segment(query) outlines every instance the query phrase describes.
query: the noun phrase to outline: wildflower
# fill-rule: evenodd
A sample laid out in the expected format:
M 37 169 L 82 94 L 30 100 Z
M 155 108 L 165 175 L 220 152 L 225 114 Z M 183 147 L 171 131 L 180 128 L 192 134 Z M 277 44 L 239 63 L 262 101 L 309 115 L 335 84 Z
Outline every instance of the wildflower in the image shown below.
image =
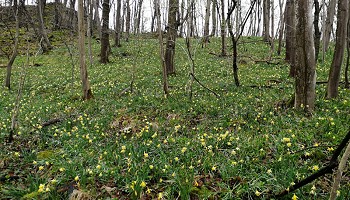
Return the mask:
M 297 200 L 298 198 L 295 193 L 292 198 L 292 200 Z
M 256 189 L 255 194 L 256 196 L 260 196 L 262 194 L 257 190 Z
M 185 153 L 187 149 L 186 147 L 183 147 L 181 151 L 183 153 Z
M 318 171 L 319 169 L 320 168 L 316 165 L 315 164 L 312 168 L 313 171 Z
M 151 189 L 148 188 L 146 191 L 147 194 L 150 194 L 151 193 Z
M 97 169 L 101 169 L 101 165 L 97 165 L 96 167 Z
M 144 153 L 144 158 L 148 158 L 149 157 L 148 153 Z
M 43 170 L 44 168 L 44 166 L 39 166 L 39 171 Z
M 161 192 L 159 193 L 158 194 L 158 198 L 159 200 L 163 198 L 163 193 Z
M 37 161 L 33 161 L 33 164 L 36 165 L 37 163 Z
M 16 152 L 14 153 L 15 157 L 19 157 L 20 155 L 20 153 L 18 152 Z
M 149 167 L 151 170 L 155 167 L 153 165 L 149 165 Z
M 174 160 L 176 161 L 179 161 L 179 158 L 177 157 L 176 156 Z
M 272 172 L 272 170 L 270 169 L 266 171 L 268 172 L 266 173 L 271 174 Z
M 40 193 L 44 192 L 44 189 L 45 185 L 44 184 L 40 184 L 39 187 L 38 192 Z
M 214 166 L 210 169 L 213 171 L 217 170 L 216 169 L 216 166 Z
M 140 185 L 142 188 L 146 187 L 146 184 L 143 180 Z
M 59 171 L 61 172 L 65 171 L 65 168 L 60 168 Z
M 56 179 L 52 179 L 51 182 L 54 186 L 57 182 L 57 180 Z
M 73 179 L 76 181 L 79 181 L 79 176 L 77 176 Z

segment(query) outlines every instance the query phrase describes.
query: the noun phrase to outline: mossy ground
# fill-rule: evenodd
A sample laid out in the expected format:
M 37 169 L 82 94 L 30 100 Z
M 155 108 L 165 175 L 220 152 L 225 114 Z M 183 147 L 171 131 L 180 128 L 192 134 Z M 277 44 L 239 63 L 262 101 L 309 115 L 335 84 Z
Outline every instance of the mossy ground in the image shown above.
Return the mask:
M 240 64 L 239 69 L 241 87 L 234 86 L 230 57 L 217 57 L 209 52 L 220 53 L 219 39 L 213 39 L 207 48 L 200 48 L 199 40 L 192 39 L 192 49 L 195 61 L 195 74 L 202 83 L 220 95 L 219 99 L 198 84 L 193 82 L 193 97 L 190 101 L 188 91 L 190 63 L 186 54 L 184 39 L 178 39 L 176 53 L 176 76 L 169 76 L 170 94 L 165 97 L 162 91 L 158 43 L 156 39 L 143 39 L 134 37 L 120 48 L 113 47 L 109 64 L 103 65 L 98 63 L 99 44 L 93 41 L 93 62 L 88 71 L 94 99 L 82 102 L 77 49 L 69 40 L 67 44 L 73 54 L 72 61 L 65 45 L 57 45 L 50 53 L 30 57 L 30 62 L 43 64 L 22 69 L 26 60 L 25 56 L 18 57 L 14 66 L 12 78 L 12 91 L 2 88 L 0 94 L 0 163 L 2 180 L 0 186 L 0 197 L 6 199 L 67 199 L 71 186 L 89 194 L 95 199 L 153 199 L 161 196 L 166 199 L 241 199 L 264 198 L 270 192 L 277 192 L 288 187 L 296 180 L 309 175 L 326 164 L 333 150 L 349 129 L 350 119 L 350 91 L 340 87 L 340 97 L 332 101 L 324 99 L 326 85 L 317 85 L 316 109 L 312 117 L 305 117 L 301 111 L 280 106 L 279 102 L 291 99 L 294 89 L 294 80 L 288 77 L 288 66 L 281 57 L 273 56 L 279 64 L 271 65 L 264 63 L 257 64 L 252 60 L 262 60 L 268 57 L 270 48 L 258 38 L 242 38 L 246 43 L 239 45 Z M 325 176 L 295 192 L 300 199 L 327 199 L 333 177 Z M 13 143 L 4 143 L 8 135 L 21 72 L 25 71 L 25 83 L 18 116 L 18 126 Z M 317 66 L 318 80 L 326 80 L 332 54 L 328 53 L 326 62 Z M 349 199 L 349 172 L 347 169 L 340 190 L 341 199 Z M 42 128 L 43 123 L 56 118 L 62 121 Z M 122 93 L 129 85 L 134 76 L 133 92 Z M 0 76 L 5 77 L 5 69 L 0 69 Z M 285 198 L 290 199 L 293 193 Z M 253 85 L 263 87 L 249 87 Z

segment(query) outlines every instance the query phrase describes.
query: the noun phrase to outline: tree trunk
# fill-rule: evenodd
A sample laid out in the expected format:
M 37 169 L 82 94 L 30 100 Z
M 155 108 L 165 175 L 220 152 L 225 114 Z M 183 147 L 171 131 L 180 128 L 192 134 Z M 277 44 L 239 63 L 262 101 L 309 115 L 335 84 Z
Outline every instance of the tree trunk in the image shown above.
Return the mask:
M 216 35 L 217 29 L 217 17 L 216 19 L 217 12 L 216 14 L 217 6 L 217 0 L 211 0 L 213 1 L 212 10 L 212 27 L 211 36 L 215 37 L 214 36 Z
M 203 44 L 204 42 L 205 46 L 209 43 L 209 25 L 210 13 L 211 1 L 213 0 L 207 0 L 206 8 L 205 17 L 204 33 L 203 34 L 204 39 Z
M 142 7 L 143 0 L 139 0 L 138 2 L 137 15 L 135 26 L 135 33 L 138 34 L 140 33 L 141 15 Z
M 42 38 L 41 48 L 42 46 L 43 52 L 46 52 L 52 49 L 51 43 L 50 42 L 47 36 L 45 29 L 44 21 L 43 16 L 43 0 L 38 0 L 38 4 L 37 9 L 38 10 L 37 14 L 38 14 L 39 25 L 40 41 Z
M 226 28 L 225 11 L 225 1 L 223 0 L 221 0 L 221 56 L 226 56 L 227 52 L 226 51 Z
M 116 18 L 115 21 L 115 30 L 116 34 L 115 39 L 115 46 L 117 47 L 121 47 L 121 39 L 120 41 L 121 37 L 121 0 L 116 0 L 117 2 Z
M 321 33 L 319 29 L 319 21 L 320 7 L 319 2 L 318 0 L 314 0 L 315 9 L 314 16 L 314 34 L 315 52 L 315 58 L 317 63 L 319 53 L 320 43 Z
M 90 65 L 91 67 L 93 63 L 92 49 L 92 45 L 91 38 L 93 33 L 92 20 L 93 10 L 93 6 L 91 0 L 87 0 L 87 7 L 88 11 L 87 22 L 87 29 L 88 45 L 88 51 L 89 55 Z
M 285 18 L 286 8 L 284 14 L 283 12 L 283 1 L 281 0 L 279 0 L 280 14 L 280 23 L 279 36 L 279 40 L 277 54 L 280 55 L 281 53 L 283 38 L 284 31 L 285 27 Z
M 336 6 L 336 0 L 329 0 L 329 5 L 328 5 L 326 23 L 324 28 L 323 39 L 324 50 L 327 51 L 329 46 L 330 38 L 330 37 L 332 30 L 334 18 Z
M 349 74 L 350 57 L 350 13 L 348 13 L 348 22 L 347 26 L 348 24 L 347 33 L 347 57 L 346 61 L 345 74 L 344 73 L 345 79 L 345 88 L 346 88 L 350 89 L 349 77 L 348 72 Z M 349 10 L 350 8 L 350 3 L 349 5 Z
M 264 41 L 270 43 L 270 0 L 263 0 L 263 35 Z
M 295 1 L 293 0 L 287 0 L 286 7 L 286 55 L 285 59 L 290 65 L 289 77 L 295 77 L 295 61 L 296 37 L 296 33 L 295 28 L 296 30 L 295 21 L 296 21 L 295 16 Z
M 167 73 L 167 75 L 174 74 L 175 74 L 174 58 L 175 52 L 175 43 L 177 35 L 178 23 L 177 18 L 179 6 L 179 1 L 177 0 L 169 0 L 168 24 L 167 31 L 167 38 L 166 47 L 165 58 Z
M 348 26 L 344 25 L 348 23 L 348 8 L 349 0 L 338 0 L 338 4 L 337 25 L 335 49 L 331 66 L 329 74 L 327 89 L 327 93 L 326 97 L 329 98 L 336 98 L 338 95 L 338 89 L 340 77 L 341 68 L 343 60 L 344 55 L 344 51 L 346 43 L 347 35 L 347 27 Z
M 93 26 L 97 28 L 98 35 L 101 40 L 102 35 L 101 37 L 102 30 L 101 23 L 101 21 L 99 15 L 100 15 L 99 12 L 99 1 L 101 0 L 93 0 L 94 10 L 95 10 L 94 19 L 95 26 Z
M 100 54 L 101 58 L 100 62 L 103 63 L 108 63 L 109 61 L 108 57 L 110 44 L 109 43 L 109 27 L 108 29 L 109 23 L 109 10 L 110 12 L 109 4 L 109 0 L 103 0 L 102 9 L 102 21 L 103 21 L 102 25 L 101 50 Z
M 11 87 L 11 82 L 12 66 L 17 56 L 18 52 L 19 34 L 19 23 L 20 19 L 19 18 L 19 14 L 18 9 L 19 11 L 17 0 L 14 1 L 13 11 L 15 19 L 16 28 L 15 39 L 15 43 L 13 48 L 13 52 L 11 56 L 7 65 L 7 70 L 6 75 L 5 82 L 4 86 L 8 88 L 10 91 Z
M 80 68 L 80 72 L 82 83 L 83 94 L 83 98 L 84 100 L 88 100 L 92 98 L 93 97 L 88 78 L 88 74 L 86 65 L 85 60 L 85 41 L 84 18 L 84 13 L 83 0 L 78 0 L 78 22 L 79 42 L 79 50 Z
M 168 88 L 167 73 L 165 60 L 164 55 L 163 39 L 163 35 L 161 27 L 161 22 L 160 5 L 159 0 L 154 0 L 155 2 L 155 9 L 157 21 L 158 36 L 159 44 L 159 49 L 160 57 L 162 68 L 163 89 L 165 95 L 166 95 L 170 92 L 168 92 Z
M 298 58 L 296 61 L 295 92 L 295 108 L 303 108 L 306 113 L 312 113 L 314 109 L 315 101 L 315 93 L 316 77 L 314 47 L 312 23 L 312 0 L 297 0 L 297 24 L 296 29 L 297 35 L 298 40 L 296 40 L 297 47 L 296 52 Z
M 131 13 L 130 4 L 130 0 L 126 0 L 126 34 L 125 39 L 127 43 L 129 41 L 130 31 L 130 27 Z

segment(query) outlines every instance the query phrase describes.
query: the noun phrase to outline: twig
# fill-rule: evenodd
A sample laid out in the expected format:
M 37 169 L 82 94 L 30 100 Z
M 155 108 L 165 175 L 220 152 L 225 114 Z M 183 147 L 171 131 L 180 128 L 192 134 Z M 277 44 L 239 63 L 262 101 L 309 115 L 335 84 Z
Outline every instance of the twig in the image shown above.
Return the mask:
M 214 91 L 210 89 L 201 83 L 194 75 L 195 74 L 190 73 L 190 76 L 194 77 L 193 78 L 198 84 L 212 93 L 218 98 L 221 96 Z
M 338 163 L 337 159 L 342 151 L 346 146 L 348 142 L 350 139 L 350 131 L 349 131 L 337 148 L 334 152 L 331 159 L 328 164 L 328 165 L 322 168 L 318 171 L 302 180 L 298 181 L 299 180 L 294 181 L 296 184 L 278 193 L 267 198 L 267 199 L 276 198 L 280 198 L 296 190 L 313 181 L 320 177 L 333 172 L 333 168 L 334 169 L 337 167 Z

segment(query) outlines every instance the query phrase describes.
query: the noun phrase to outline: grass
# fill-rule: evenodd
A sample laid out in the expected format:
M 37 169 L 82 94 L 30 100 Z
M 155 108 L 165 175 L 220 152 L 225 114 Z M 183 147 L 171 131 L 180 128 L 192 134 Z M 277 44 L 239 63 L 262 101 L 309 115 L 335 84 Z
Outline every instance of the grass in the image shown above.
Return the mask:
M 350 121 L 350 91 L 340 87 L 340 97 L 332 101 L 324 99 L 326 85 L 317 85 L 316 111 L 312 117 L 307 118 L 299 110 L 280 108 L 278 102 L 291 98 L 294 90 L 293 79 L 288 78 L 288 65 L 283 62 L 283 56 L 277 57 L 279 65 L 256 64 L 248 56 L 261 61 L 269 54 L 269 48 L 255 37 L 242 39 L 251 42 L 239 45 L 241 64 L 238 68 L 242 87 L 235 87 L 232 74 L 230 57 L 224 58 L 209 54 L 209 52 L 220 52 L 219 39 L 214 38 L 207 48 L 202 49 L 196 39 L 192 40 L 197 78 L 205 85 L 221 95 L 219 99 L 194 82 L 193 99 L 189 99 L 188 83 L 190 79 L 188 75 L 190 64 L 185 51 L 185 40 L 178 39 L 176 55 L 176 76 L 169 77 L 170 95 L 164 96 L 161 85 L 161 70 L 156 39 L 134 38 L 120 48 L 113 48 L 109 64 L 101 65 L 98 61 L 99 44 L 94 41 L 93 46 L 94 63 L 88 69 L 94 100 L 81 102 L 81 83 L 79 78 L 78 55 L 76 47 L 70 45 L 75 65 L 72 78 L 72 62 L 65 46 L 58 46 L 50 53 L 30 58 L 31 62 L 39 63 L 43 66 L 26 68 L 26 77 L 18 120 L 18 126 L 14 142 L 10 144 L 5 142 L 11 123 L 11 115 L 17 93 L 21 71 L 26 59 L 23 55 L 16 60 L 12 78 L 12 90 L 2 89 L 0 93 L 0 133 L 1 147 L 0 160 L 1 173 L 0 196 L 4 199 L 67 199 L 72 187 L 83 191 L 95 199 L 153 199 L 161 197 L 165 199 L 246 199 L 265 198 L 271 190 L 275 193 L 290 186 L 296 180 L 309 175 L 326 164 L 336 146 L 348 130 Z M 285 197 L 290 200 L 294 194 L 301 199 L 327 199 L 333 177 L 326 176 Z M 326 80 L 332 56 L 330 52 L 325 63 L 317 66 L 318 80 Z M 339 191 L 341 200 L 350 197 L 349 172 L 347 170 Z M 120 94 L 130 84 L 134 72 L 134 93 Z M 58 123 L 42 128 L 42 123 L 55 118 L 63 119 Z M 5 69 L 0 69 L 0 76 L 5 77 Z M 272 79 L 282 81 L 278 84 L 272 83 Z M 270 87 L 249 87 L 253 85 Z

